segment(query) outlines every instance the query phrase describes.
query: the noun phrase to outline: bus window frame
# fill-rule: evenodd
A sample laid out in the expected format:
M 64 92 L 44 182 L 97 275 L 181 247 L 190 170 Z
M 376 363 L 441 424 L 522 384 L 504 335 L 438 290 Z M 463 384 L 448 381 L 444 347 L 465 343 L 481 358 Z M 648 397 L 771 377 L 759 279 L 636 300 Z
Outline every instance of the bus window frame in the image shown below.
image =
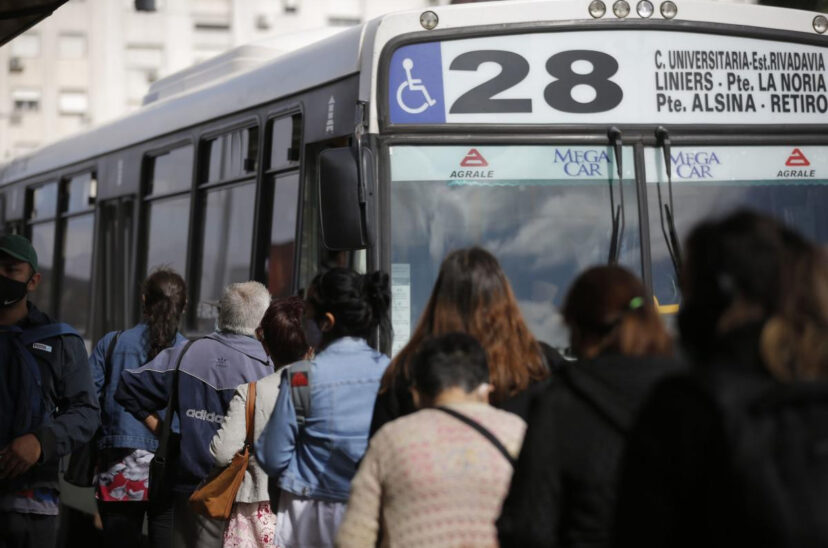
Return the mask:
M 190 279 L 190 267 L 191 243 L 194 237 L 193 228 L 194 205 L 198 160 L 196 141 L 189 135 L 178 135 L 161 145 L 154 143 L 141 152 L 140 175 L 140 190 L 138 201 L 137 255 L 138 259 L 136 266 L 137 280 L 144 280 L 148 274 L 148 255 L 149 231 L 148 218 L 151 204 L 171 198 L 189 196 L 190 206 L 186 241 L 187 249 L 185 260 L 185 272 L 180 273 L 186 281 Z M 187 146 L 193 147 L 190 186 L 177 191 L 158 194 L 149 194 L 150 177 L 154 174 L 154 169 L 150 168 L 152 162 L 158 157 Z M 141 297 L 140 292 L 136 291 L 133 300 L 133 321 L 138 321 L 141 309 L 140 302 Z M 193 300 L 188 283 L 188 301 Z
M 376 152 L 376 164 L 379 173 L 376 204 L 380 212 L 378 219 L 379 236 L 374 243 L 374 254 L 380 269 L 391 273 L 391 172 L 389 148 L 393 146 L 464 145 L 590 145 L 607 146 L 611 144 L 604 129 L 600 134 L 583 126 L 578 134 L 544 132 L 544 128 L 536 126 L 534 134 L 515 132 L 512 126 L 500 126 L 498 132 L 478 130 L 474 136 L 437 133 L 432 125 L 430 134 L 425 132 L 382 134 L 372 136 Z M 635 182 L 639 232 L 641 275 L 649 298 L 653 293 L 652 238 L 661 237 L 650 230 L 649 192 L 655 192 L 654 185 L 648 185 L 644 159 L 645 149 L 658 147 L 654 125 L 649 125 L 644 132 L 639 128 L 621 128 L 624 146 L 633 148 L 635 164 Z M 756 132 L 737 134 L 723 134 L 713 125 L 699 126 L 692 134 L 677 130 L 670 132 L 672 146 L 757 146 L 764 145 L 787 146 L 828 146 L 828 131 L 821 135 L 811 131 L 772 133 L 772 128 L 766 125 L 755 127 Z M 390 337 L 383 337 L 382 351 L 389 352 L 391 348 Z M 677 201 L 676 210 L 680 214 L 682 205 Z M 681 243 L 688 234 L 679 234 Z
M 257 206 L 255 216 L 253 256 L 251 262 L 253 279 L 260 280 L 267 285 L 268 280 L 265 268 L 265 262 L 269 255 L 267 248 L 269 244 L 273 222 L 273 201 L 276 179 L 295 173 L 299 176 L 299 188 L 296 207 L 296 221 L 294 229 L 294 245 L 293 268 L 290 293 L 294 294 L 298 291 L 300 257 L 302 233 L 303 200 L 306 184 L 306 160 L 305 125 L 306 119 L 303 103 L 294 103 L 281 108 L 269 111 L 264 118 L 264 133 L 260 141 L 262 159 L 259 164 L 262 172 L 256 195 Z M 300 126 L 299 146 L 299 160 L 293 165 L 271 169 L 271 154 L 273 135 L 272 128 L 276 120 L 298 117 Z
M 58 180 L 58 208 L 55 244 L 55 257 L 53 290 L 56 291 L 53 307 L 57 317 L 62 319 L 63 315 L 61 308 L 61 297 L 64 291 L 65 281 L 65 250 L 68 234 L 68 223 L 73 219 L 91 215 L 93 222 L 90 263 L 89 293 L 86 305 L 88 312 L 83 334 L 85 339 L 89 339 L 92 327 L 92 304 L 94 300 L 94 294 L 93 287 L 95 282 L 96 242 L 98 226 L 97 192 L 93 204 L 87 204 L 85 209 L 69 212 L 70 187 L 73 178 L 85 175 L 90 175 L 90 181 L 95 181 L 97 191 L 98 180 L 98 172 L 94 169 L 86 169 L 69 172 Z

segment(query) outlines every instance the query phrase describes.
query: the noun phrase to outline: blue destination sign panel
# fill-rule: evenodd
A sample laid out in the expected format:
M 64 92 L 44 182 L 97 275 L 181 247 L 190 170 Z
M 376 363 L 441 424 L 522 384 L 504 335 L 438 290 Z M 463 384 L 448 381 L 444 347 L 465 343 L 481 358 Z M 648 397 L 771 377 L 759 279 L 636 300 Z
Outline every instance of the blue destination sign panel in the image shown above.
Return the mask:
M 584 124 L 631 123 L 690 124 L 828 124 L 828 99 L 825 48 L 776 41 L 686 32 L 631 30 L 594 30 L 586 31 L 508 35 L 415 44 L 399 47 L 390 58 L 387 106 L 391 124 Z

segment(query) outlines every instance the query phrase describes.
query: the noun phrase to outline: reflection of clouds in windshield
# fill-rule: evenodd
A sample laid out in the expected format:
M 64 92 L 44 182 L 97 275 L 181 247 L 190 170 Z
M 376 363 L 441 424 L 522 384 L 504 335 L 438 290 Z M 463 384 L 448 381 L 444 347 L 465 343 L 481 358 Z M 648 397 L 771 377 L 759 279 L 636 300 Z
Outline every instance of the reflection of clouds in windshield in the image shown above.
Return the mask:
M 601 222 L 596 223 L 597 210 L 599 206 L 605 220 L 608 215 L 608 209 L 600 202 L 579 193 L 558 195 L 549 197 L 535 210 L 535 214 L 519 227 L 517 234 L 510 238 L 488 244 L 497 254 L 507 257 L 525 257 L 531 260 L 528 266 L 534 270 L 543 269 L 575 260 L 578 268 L 596 261 L 601 248 L 607 245 L 609 234 Z
M 575 264 L 578 270 L 606 260 L 611 238 L 610 209 L 606 192 L 599 194 L 593 186 L 590 192 L 572 191 L 547 197 L 540 205 L 535 207 L 532 216 L 523 220 L 517 233 L 511 238 L 488 241 L 486 246 L 499 256 L 528 259 L 527 267 L 538 270 L 565 264 Z
M 557 348 L 565 348 L 569 346 L 568 331 L 564 323 L 562 314 L 551 302 L 519 300 L 519 305 L 528 326 L 537 339 Z

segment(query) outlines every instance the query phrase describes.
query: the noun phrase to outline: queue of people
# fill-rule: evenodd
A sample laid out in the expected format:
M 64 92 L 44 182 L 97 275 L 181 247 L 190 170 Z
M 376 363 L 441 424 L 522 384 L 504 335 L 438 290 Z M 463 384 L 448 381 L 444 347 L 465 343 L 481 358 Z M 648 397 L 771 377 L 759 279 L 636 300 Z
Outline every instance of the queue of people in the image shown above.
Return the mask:
M 273 299 L 257 281 L 229 285 L 220 300 L 216 332 L 188 342 L 177 330 L 186 302 L 185 281 L 165 268 L 150 275 L 142 287 L 142 321 L 135 327 L 103 336 L 86 364 L 81 340 L 67 327 L 51 322 L 25 298 L 39 283 L 36 254 L 25 238 L 0 236 L 0 296 L 11 303 L 0 309 L 0 361 L 7 364 L 0 379 L 0 546 L 53 546 L 57 509 L 57 459 L 93 438 L 97 451 L 96 492 L 106 546 L 136 546 L 146 517 L 152 546 L 302 547 L 461 546 L 661 547 L 666 546 L 828 546 L 828 262 L 824 250 L 768 217 L 744 211 L 698 225 L 686 242 L 677 341 L 673 341 L 643 283 L 621 266 L 597 266 L 576 277 L 561 310 L 570 334 L 571 359 L 564 359 L 530 333 L 497 258 L 479 247 L 455 251 L 445 257 L 427 305 L 407 345 L 391 359 L 368 344 L 379 331 L 388 332 L 391 296 L 388 275 L 332 268 L 315 276 L 304 298 Z M 228 502 L 219 514 L 193 503 L 228 470 L 238 470 L 235 486 L 218 492 Z M 48 397 L 38 397 L 41 386 L 50 386 Z

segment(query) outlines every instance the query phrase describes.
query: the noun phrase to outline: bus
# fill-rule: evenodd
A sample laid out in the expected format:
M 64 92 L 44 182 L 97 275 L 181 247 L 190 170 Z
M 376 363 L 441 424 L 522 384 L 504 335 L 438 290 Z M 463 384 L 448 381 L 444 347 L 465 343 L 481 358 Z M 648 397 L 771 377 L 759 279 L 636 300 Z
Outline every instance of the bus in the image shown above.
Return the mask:
M 828 100 L 826 64 L 828 19 L 822 14 L 750 5 L 674 0 L 517 0 L 430 8 L 386 15 L 303 48 L 231 70 L 198 66 L 155 83 L 138 112 L 40 149 L 0 167 L 0 220 L 3 230 L 28 235 L 38 252 L 45 280 L 32 300 L 49 314 L 74 325 L 90 344 L 107 331 L 126 327 L 139 319 L 138 283 L 155 267 L 167 264 L 185 275 L 190 291 L 183 330 L 190 335 L 211 331 L 217 314 L 213 304 L 227 283 L 254 278 L 266 284 L 275 297 L 300 292 L 318 270 L 335 265 L 384 270 L 392 277 L 392 333 L 377 334 L 377 344 L 390 354 L 405 344 L 422 311 L 444 256 L 450 250 L 477 244 L 495 253 L 513 284 L 521 309 L 538 339 L 565 348 L 568 337 L 559 310 L 570 283 L 583 268 L 599 263 L 620 263 L 639 275 L 664 313 L 676 311 L 682 239 L 698 220 L 742 206 L 770 213 L 817 241 L 828 243 Z

